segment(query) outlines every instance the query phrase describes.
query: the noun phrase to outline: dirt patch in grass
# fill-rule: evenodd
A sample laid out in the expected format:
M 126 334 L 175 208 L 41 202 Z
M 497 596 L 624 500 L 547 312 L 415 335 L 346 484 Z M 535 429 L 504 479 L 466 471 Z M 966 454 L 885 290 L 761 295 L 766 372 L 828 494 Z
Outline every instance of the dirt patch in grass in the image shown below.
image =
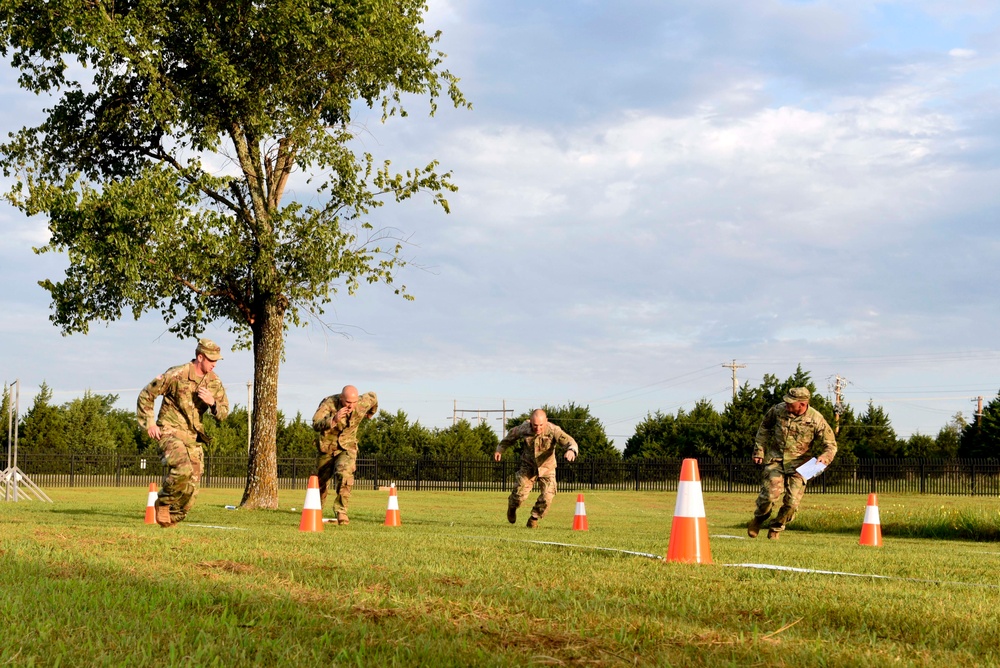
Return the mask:
M 218 570 L 241 575 L 251 573 L 257 570 L 252 566 L 228 560 L 219 560 L 215 561 L 208 561 L 197 563 L 198 567 L 209 571 Z

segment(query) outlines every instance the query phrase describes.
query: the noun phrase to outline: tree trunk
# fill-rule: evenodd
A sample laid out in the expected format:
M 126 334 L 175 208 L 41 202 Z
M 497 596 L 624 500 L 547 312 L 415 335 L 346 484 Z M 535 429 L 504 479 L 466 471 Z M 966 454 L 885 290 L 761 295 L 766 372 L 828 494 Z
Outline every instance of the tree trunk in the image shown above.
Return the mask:
M 283 320 L 285 309 L 283 298 L 279 297 L 265 304 L 263 311 L 253 324 L 254 382 L 253 397 L 252 432 L 246 486 L 240 506 L 247 509 L 276 509 L 278 505 L 278 489 L 276 448 L 278 379 L 284 333 Z

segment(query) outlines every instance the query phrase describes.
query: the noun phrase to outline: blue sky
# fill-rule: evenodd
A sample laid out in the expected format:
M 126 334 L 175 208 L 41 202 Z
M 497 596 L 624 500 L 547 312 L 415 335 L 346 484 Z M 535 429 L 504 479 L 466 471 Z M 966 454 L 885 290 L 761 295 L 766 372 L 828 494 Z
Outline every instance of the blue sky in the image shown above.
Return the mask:
M 688 409 L 705 397 L 721 410 L 731 391 L 730 360 L 745 364 L 737 378 L 755 385 L 768 373 L 787 378 L 800 362 L 823 392 L 836 373 L 849 379 L 845 399 L 860 413 L 870 399 L 886 409 L 901 437 L 917 431 L 933 435 L 958 411 L 970 418 L 976 395 L 992 399 L 1000 388 L 997 302 L 1000 194 L 1000 10 L 991 2 L 717 2 L 627 2 L 432 2 L 427 26 L 444 31 L 441 46 L 475 110 L 442 110 L 431 120 L 416 101 L 409 118 L 380 125 L 377 113 L 359 110 L 354 122 L 368 130 L 359 145 L 402 168 L 438 158 L 460 186 L 447 217 L 424 201 L 384 207 L 376 223 L 404 230 L 413 264 L 398 277 L 417 298 L 409 303 L 376 285 L 337 299 L 328 312 L 333 331 L 316 326 L 290 332 L 278 403 L 286 413 L 310 415 L 322 397 L 348 383 L 379 392 L 383 409 L 401 410 L 430 427 L 450 424 L 453 407 L 524 410 L 543 404 L 587 403 L 621 446 L 647 412 Z M 85 390 L 118 393 L 129 408 L 139 388 L 164 368 L 189 358 L 194 343 L 172 338 L 157 315 L 94 327 L 88 336 L 63 337 L 48 321 L 48 298 L 36 281 L 59 276 L 65 259 L 31 253 L 46 238 L 45 223 L 0 207 L 3 319 L 4 378 L 21 378 L 25 408 L 43 379 L 64 402 Z M 2 70 L 0 131 L 12 131 L 36 117 L 44 102 L 17 90 L 14 73 Z M 245 405 L 252 358 L 243 351 L 228 354 L 218 369 L 234 401 Z M 227 347 L 233 341 L 222 325 L 208 334 Z M 294 194 L 309 196 L 301 181 Z

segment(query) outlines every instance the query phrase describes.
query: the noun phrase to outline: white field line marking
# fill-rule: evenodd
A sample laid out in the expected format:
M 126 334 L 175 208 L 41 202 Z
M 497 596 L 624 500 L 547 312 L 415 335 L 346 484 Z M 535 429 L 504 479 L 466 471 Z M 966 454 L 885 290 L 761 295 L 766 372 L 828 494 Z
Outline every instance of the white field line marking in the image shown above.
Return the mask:
M 716 534 L 714 535 L 710 535 L 710 538 L 729 539 L 745 540 L 749 538 L 746 536 L 741 536 L 720 534 Z
M 185 526 L 189 526 L 196 527 L 216 529 L 227 530 L 248 530 L 244 527 L 232 527 L 212 525 L 208 525 L 188 523 L 184 523 Z
M 981 583 L 971 583 L 956 581 L 947 581 L 905 577 L 870 574 L 831 571 L 766 564 L 756 564 L 747 563 L 743 564 L 719 564 L 730 567 L 782 571 L 809 574 L 820 574 L 841 576 L 905 581 L 944 585 L 951 585 L 992 588 L 1000 588 L 1000 585 Z
M 1000 588 L 1000 585 L 981 583 L 969 583 L 957 581 L 948 581 L 881 575 L 820 570 L 768 564 L 717 564 L 728 567 L 783 571 L 807 574 L 818 574 L 915 582 L 942 585 L 950 585 L 992 588 Z M 665 557 L 648 553 L 597 546 L 580 545 L 556 542 L 503 538 L 496 538 L 481 536 L 462 536 L 468 538 L 546 545 L 615 552 L 663 561 Z

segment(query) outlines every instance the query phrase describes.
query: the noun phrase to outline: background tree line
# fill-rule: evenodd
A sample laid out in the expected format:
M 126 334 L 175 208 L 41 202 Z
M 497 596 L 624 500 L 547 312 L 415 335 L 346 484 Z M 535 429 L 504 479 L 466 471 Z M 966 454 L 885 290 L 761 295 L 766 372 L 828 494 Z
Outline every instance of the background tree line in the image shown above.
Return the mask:
M 814 394 L 810 404 L 835 425 L 835 407 L 818 392 L 809 374 L 800 367 L 783 382 L 768 373 L 757 388 L 745 383 L 720 413 L 708 399 L 699 399 L 691 410 L 678 409 L 676 413 L 650 412 L 625 443 L 624 453 L 614 447 L 599 419 L 592 415 L 588 406 L 574 404 L 542 406 L 551 421 L 566 430 L 580 444 L 580 461 L 693 457 L 749 457 L 758 425 L 767 409 L 780 401 L 790 387 L 805 386 Z M 18 422 L 20 453 L 59 454 L 91 454 L 115 452 L 128 455 L 156 453 L 156 445 L 137 424 L 134 411 L 114 407 L 119 395 L 89 393 L 60 405 L 52 404 L 52 390 L 43 382 L 30 407 Z M 870 401 L 860 414 L 846 404 L 839 414 L 838 457 L 843 464 L 860 458 L 927 457 L 966 457 L 987 458 L 1000 456 L 1000 393 L 985 408 L 977 423 L 967 423 L 959 412 L 934 436 L 916 433 L 906 439 L 898 438 L 884 409 Z M 363 422 L 358 432 L 361 456 L 443 459 L 479 459 L 491 457 L 500 439 L 486 421 L 475 425 L 464 419 L 444 428 L 430 428 L 411 420 L 403 410 L 391 413 L 383 409 L 373 418 Z M 211 440 L 205 451 L 215 455 L 238 456 L 247 454 L 248 428 L 247 409 L 236 404 L 227 420 L 220 424 L 207 415 L 205 428 Z M 316 435 L 309 420 L 298 413 L 290 420 L 279 410 L 276 440 L 278 457 L 315 457 Z M 529 419 L 530 410 L 507 421 L 508 429 Z M 521 449 L 518 445 L 507 451 L 504 458 L 515 461 Z M 0 415 L 8 414 L 8 394 L 4 392 Z M 0 439 L 7 448 L 7 429 L 3 429 Z

